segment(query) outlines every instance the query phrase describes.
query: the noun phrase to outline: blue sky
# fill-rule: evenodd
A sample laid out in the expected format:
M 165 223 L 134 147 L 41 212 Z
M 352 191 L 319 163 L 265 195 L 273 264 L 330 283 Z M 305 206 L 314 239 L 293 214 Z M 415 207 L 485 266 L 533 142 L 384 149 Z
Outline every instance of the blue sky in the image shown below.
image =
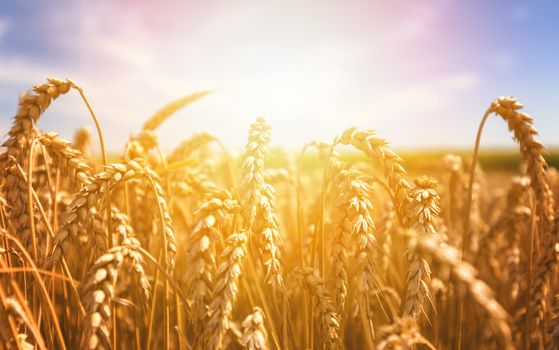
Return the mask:
M 557 115 L 559 95 L 559 2 L 548 0 L 468 1 L 446 0 L 424 1 L 226 1 L 51 1 L 5 0 L 0 3 L 0 114 L 0 128 L 6 130 L 15 111 L 19 93 L 50 76 L 69 77 L 83 86 L 100 118 L 110 149 L 121 149 L 129 135 L 138 131 L 146 117 L 168 101 L 198 90 L 214 89 L 214 93 L 179 114 L 161 129 L 161 141 L 167 149 L 197 131 L 208 130 L 220 137 L 229 147 L 242 147 L 250 122 L 260 115 L 266 117 L 273 126 L 273 144 L 296 149 L 312 139 L 330 140 L 345 128 L 353 125 L 376 130 L 397 148 L 471 147 L 480 118 L 491 101 L 499 95 L 513 95 L 526 105 L 526 112 L 534 116 L 544 144 L 559 146 L 559 119 Z M 75 94 L 58 100 L 39 123 L 44 130 L 57 130 L 70 139 L 75 128 L 90 124 L 85 108 Z M 484 141 L 486 147 L 513 145 L 503 123 L 495 118 L 488 126 Z

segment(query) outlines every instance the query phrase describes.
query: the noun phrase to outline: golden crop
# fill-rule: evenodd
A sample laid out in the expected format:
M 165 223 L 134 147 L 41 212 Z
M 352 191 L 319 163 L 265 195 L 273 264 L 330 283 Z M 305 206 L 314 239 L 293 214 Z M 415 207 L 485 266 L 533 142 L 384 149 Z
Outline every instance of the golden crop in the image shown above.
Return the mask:
M 157 128 L 175 112 L 208 93 L 201 92 L 173 102 L 148 119 L 139 135 L 131 137 L 117 163 L 108 163 L 101 130 L 81 88 L 69 80 L 50 79 L 22 96 L 1 154 L 0 251 L 0 349 L 310 349 L 556 349 L 559 345 L 558 233 L 555 198 L 559 193 L 559 174 L 547 165 L 532 120 L 514 98 L 502 97 L 492 102 L 482 122 L 494 114 L 505 121 L 519 146 L 523 161 L 522 173 L 511 177 L 508 191 L 493 190 L 477 163 L 481 126 L 472 160 L 449 154 L 441 159 L 436 178 L 422 176 L 412 179 L 405 168 L 405 161 L 371 130 L 348 128 L 330 143 L 310 141 L 298 155 L 275 151 L 273 162 L 269 161 L 272 128 L 260 117 L 250 127 L 246 148 L 239 160 L 232 157 L 215 136 L 199 132 L 166 155 L 158 144 Z M 92 137 L 86 129 L 77 131 L 74 143 L 61 139 L 55 132 L 42 132 L 38 127 L 39 118 L 56 98 L 73 90 L 81 94 L 96 125 L 101 151 L 96 155 L 91 152 Z M 345 147 L 364 154 L 364 162 L 338 153 Z M 315 167 L 305 162 L 309 153 L 318 155 Z

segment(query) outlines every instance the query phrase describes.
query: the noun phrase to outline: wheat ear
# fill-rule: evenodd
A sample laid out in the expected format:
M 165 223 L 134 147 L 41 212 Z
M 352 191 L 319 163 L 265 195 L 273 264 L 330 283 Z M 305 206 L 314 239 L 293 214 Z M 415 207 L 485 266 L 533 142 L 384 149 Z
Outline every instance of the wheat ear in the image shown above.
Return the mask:
M 433 350 L 436 349 L 421 333 L 418 325 L 414 319 L 410 317 L 405 317 L 403 318 L 397 318 L 394 323 L 381 328 L 380 333 L 380 339 L 381 339 L 377 345 L 377 350 L 410 350 L 414 349 L 419 345 L 424 345 Z
M 254 307 L 253 312 L 246 317 L 242 322 L 243 332 L 241 339 L 241 343 L 246 349 L 251 350 L 264 350 L 268 349 L 267 340 L 268 336 L 264 324 L 264 314 L 261 308 L 257 307 Z
M 83 326 L 81 337 L 81 349 L 111 349 L 111 327 L 112 307 L 114 296 L 114 286 L 117 280 L 118 270 L 125 259 L 130 259 L 136 272 L 141 279 L 142 284 L 147 283 L 143 274 L 143 268 L 141 264 L 142 256 L 134 250 L 136 242 L 125 239 L 124 245 L 111 248 L 108 252 L 99 257 L 92 266 L 88 277 L 82 288 L 83 301 L 86 311 L 85 322 Z M 142 303 L 146 304 L 148 300 L 143 300 Z
M 415 185 L 409 194 L 410 202 L 406 211 L 408 215 L 407 220 L 413 224 L 419 235 L 424 236 L 436 235 L 437 231 L 435 227 L 435 218 L 440 212 L 439 201 L 439 197 L 435 189 L 437 182 L 433 179 L 423 177 L 415 180 Z M 410 251 L 408 252 L 409 266 L 406 287 L 406 297 L 404 307 L 404 315 L 408 315 L 417 320 L 421 313 L 425 299 L 429 298 L 429 291 L 428 284 L 430 280 L 431 270 L 426 260 Z
M 183 278 L 188 286 L 187 296 L 193 301 L 191 308 L 192 312 L 192 317 L 198 326 L 208 317 L 208 307 L 211 297 L 213 275 L 215 271 L 215 251 L 216 243 L 222 240 L 223 230 L 226 223 L 227 215 L 237 207 L 236 201 L 232 199 L 231 194 L 227 191 L 224 190 L 212 192 L 206 195 L 206 199 L 201 206 L 197 209 L 196 216 L 190 232 L 188 256 L 189 265 L 186 270 Z
M 224 334 L 229 328 L 230 319 L 233 308 L 239 289 L 238 284 L 242 269 L 243 261 L 246 255 L 246 249 L 247 237 L 245 232 L 230 234 L 225 243 L 225 248 L 222 254 L 222 261 L 217 271 L 217 275 L 212 292 L 212 300 L 209 305 L 210 316 L 206 330 L 207 332 L 207 343 L 206 345 L 208 349 L 218 349 L 222 347 L 222 342 Z
M 193 152 L 207 144 L 216 140 L 215 136 L 207 132 L 200 132 L 193 135 L 188 139 L 184 141 L 171 152 L 167 157 L 167 163 L 170 164 L 176 163 L 190 157 Z
M 159 110 L 146 121 L 143 126 L 143 130 L 154 130 L 156 129 L 173 114 L 179 110 L 185 107 L 203 97 L 209 94 L 212 91 L 201 91 L 183 97 L 169 103 Z
M 380 162 L 384 172 L 384 176 L 392 193 L 395 208 L 400 215 L 403 216 L 403 208 L 407 201 L 407 195 L 408 191 L 411 187 L 406 178 L 407 173 L 403 166 L 403 162 L 402 158 L 388 147 L 388 142 L 385 140 L 376 136 L 376 132 L 372 130 L 361 130 L 354 127 L 344 131 L 340 138 L 338 138 L 336 143 L 351 145 L 364 153 L 369 159 Z
M 271 134 L 269 125 L 267 125 L 264 118 L 258 118 L 256 122 L 251 125 L 243 159 L 241 184 L 239 191 L 241 195 L 241 211 L 244 221 L 244 225 L 247 230 L 251 231 L 259 204 L 261 200 L 262 187 L 264 183 L 264 162 L 269 152 L 268 148 Z
M 314 298 L 315 306 L 315 314 L 318 319 L 320 329 L 322 345 L 326 348 L 331 349 L 339 349 L 343 348 L 342 341 L 340 337 L 340 320 L 333 303 L 330 291 L 325 287 L 323 279 L 315 273 L 314 269 L 310 267 L 297 268 L 294 272 L 294 276 L 302 281 L 303 286 Z
M 8 134 L 8 138 L 3 145 L 7 149 L 0 157 L 0 163 L 3 167 L 9 156 L 15 157 L 18 162 L 22 163 L 30 142 L 36 135 L 35 125 L 38 121 L 40 117 L 50 105 L 52 101 L 69 91 L 71 86 L 69 82 L 65 82 L 57 79 L 49 79 L 46 83 L 35 85 L 32 92 L 26 93 L 21 96 L 19 102 L 18 110 Z

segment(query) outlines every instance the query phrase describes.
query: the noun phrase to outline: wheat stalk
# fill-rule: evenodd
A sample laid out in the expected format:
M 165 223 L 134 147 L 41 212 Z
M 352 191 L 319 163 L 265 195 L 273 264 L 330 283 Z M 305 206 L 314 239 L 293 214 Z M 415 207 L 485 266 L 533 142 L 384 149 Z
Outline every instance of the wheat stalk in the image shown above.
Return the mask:
M 462 158 L 456 155 L 448 154 L 443 159 L 443 165 L 445 169 L 449 174 L 447 195 L 448 197 L 448 224 L 453 229 L 461 229 L 463 220 L 462 216 L 464 197 L 464 191 L 465 189 L 463 175 L 463 165 Z
M 547 311 L 548 311 L 546 298 L 549 287 L 551 274 L 557 264 L 557 253 L 556 251 L 557 237 L 559 237 L 559 215 L 557 215 L 550 230 L 550 238 L 543 242 L 543 246 L 542 253 L 536 264 L 535 271 L 531 286 L 531 307 L 535 324 L 535 329 L 538 329 L 544 322 Z
M 18 326 L 21 325 L 25 326 L 24 331 L 30 331 L 38 348 L 43 349 L 47 349 L 46 344 L 42 336 L 33 316 L 30 312 L 29 308 L 23 306 L 16 297 L 8 296 L 5 290 L 0 285 L 0 336 L 9 347 L 19 348 L 20 346 L 26 349 L 34 349 L 34 346 L 27 342 L 27 333 L 18 333 Z
M 537 210 L 544 220 L 542 221 L 544 232 L 547 232 L 553 220 L 555 204 L 548 182 L 546 172 L 547 163 L 542 155 L 546 152 L 542 144 L 535 139 L 537 132 L 533 125 L 533 119 L 524 112 L 519 112 L 523 107 L 515 98 L 509 97 L 500 97 L 491 104 L 489 111 L 502 117 L 508 124 L 509 130 L 514 133 L 514 137 L 520 145 L 520 149 L 527 168 L 527 173 L 531 179 L 531 184 L 537 198 Z
M 385 208 L 382 212 L 378 227 L 378 240 L 381 252 L 381 269 L 385 275 L 389 268 L 392 251 L 392 234 L 396 224 L 396 219 L 394 210 L 393 205 L 391 201 L 387 201 L 385 204 Z
M 525 113 L 519 111 L 524 107 L 514 97 L 500 97 L 493 101 L 483 117 L 478 133 L 474 154 L 474 161 L 476 161 L 483 127 L 489 116 L 494 113 L 507 122 L 509 130 L 514 134 L 515 140 L 519 143 L 522 156 L 526 167 L 527 173 L 531 180 L 531 185 L 536 197 L 536 215 L 542 219 L 539 225 L 543 243 L 539 256 L 535 265 L 535 276 L 531 281 L 531 293 L 534 297 L 530 301 L 531 314 L 529 316 L 529 323 L 533 322 L 536 329 L 540 328 L 540 334 L 544 344 L 546 333 L 544 327 L 539 326 L 545 321 L 547 293 L 545 287 L 549 272 L 555 264 L 554 251 L 554 246 L 557 241 L 556 230 L 551 229 L 555 208 L 553 194 L 550 189 L 546 172 L 547 163 L 543 156 L 545 149 L 541 143 L 535 139 L 537 132 L 533 125 L 533 119 Z M 469 191 L 471 196 L 473 177 L 471 177 Z M 465 231 L 465 241 L 467 237 L 468 227 Z M 475 170 L 475 162 L 472 168 L 472 175 Z M 467 210 L 469 216 L 470 207 L 468 203 Z

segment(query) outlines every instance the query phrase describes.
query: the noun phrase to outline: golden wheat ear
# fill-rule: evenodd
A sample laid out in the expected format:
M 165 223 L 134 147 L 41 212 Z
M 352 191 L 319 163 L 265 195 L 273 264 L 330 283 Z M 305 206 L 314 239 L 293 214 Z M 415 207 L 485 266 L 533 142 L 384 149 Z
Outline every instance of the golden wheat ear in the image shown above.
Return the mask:
M 342 348 L 342 340 L 340 336 L 340 319 L 332 300 L 331 292 L 326 288 L 323 278 L 317 275 L 314 269 L 309 267 L 305 267 L 296 269 L 293 274 L 294 278 L 300 280 L 304 288 L 311 294 L 314 299 L 314 304 L 315 314 L 318 320 L 322 345 L 327 348 Z
M 181 109 L 209 94 L 213 91 L 202 91 L 191 94 L 178 99 L 169 103 L 159 110 L 146 121 L 143 126 L 143 130 L 155 130 L 164 122 L 175 113 Z

